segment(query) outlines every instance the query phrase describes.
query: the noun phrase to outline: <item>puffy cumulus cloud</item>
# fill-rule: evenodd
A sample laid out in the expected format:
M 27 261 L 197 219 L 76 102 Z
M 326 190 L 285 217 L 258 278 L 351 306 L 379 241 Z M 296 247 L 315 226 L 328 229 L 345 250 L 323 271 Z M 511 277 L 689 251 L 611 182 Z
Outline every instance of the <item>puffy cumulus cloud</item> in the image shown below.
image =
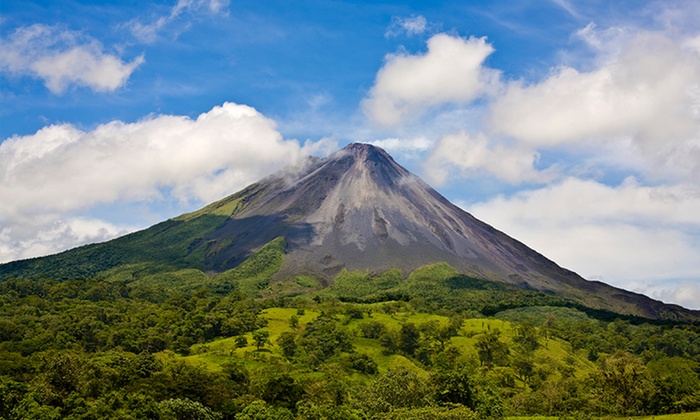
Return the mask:
M 446 135 L 439 139 L 423 167 L 424 172 L 430 182 L 440 185 L 444 183 L 455 170 L 463 177 L 470 177 L 481 174 L 493 176 L 503 181 L 513 184 L 528 182 L 548 182 L 556 176 L 556 169 L 552 167 L 542 171 L 535 169 L 535 164 L 539 158 L 538 154 L 527 149 L 499 144 L 492 144 L 484 134 L 471 135 L 465 131 Z
M 508 136 L 529 147 L 542 148 L 562 146 L 573 147 L 587 147 L 605 142 L 630 142 L 631 147 L 625 152 L 642 156 L 648 161 L 647 170 L 648 175 L 699 179 L 700 170 L 700 54 L 682 46 L 663 35 L 655 33 L 638 33 L 632 36 L 623 30 L 619 35 L 609 30 L 602 36 L 590 34 L 595 29 L 590 27 L 585 32 L 590 44 L 599 49 L 613 42 L 601 42 L 609 38 L 620 40 L 619 53 L 616 46 L 606 55 L 601 53 L 601 64 L 591 71 L 583 72 L 570 67 L 556 68 L 549 77 L 538 83 L 527 85 L 520 81 L 510 83 L 502 96 L 494 99 L 488 124 L 494 133 Z
M 393 127 L 427 108 L 448 103 L 462 103 L 470 101 L 485 93 L 498 84 L 499 72 L 483 66 L 483 62 L 495 49 L 483 38 L 463 38 L 439 33 L 429 39 L 427 52 L 418 55 L 402 54 L 387 55 L 385 64 L 379 71 L 367 98 L 362 103 L 363 111 L 373 121 L 383 126 Z
M 58 251 L 85 243 L 108 239 L 133 228 L 122 226 L 80 215 L 97 205 L 112 203 L 142 203 L 147 207 L 159 202 L 180 201 L 184 206 L 212 201 L 230 194 L 284 166 L 299 163 L 300 159 L 310 153 L 318 154 L 328 149 L 334 141 L 307 142 L 303 147 L 293 140 L 284 140 L 275 128 L 275 124 L 251 107 L 226 102 L 193 119 L 184 116 L 162 115 L 131 123 L 115 121 L 85 132 L 69 124 L 47 126 L 32 135 L 11 137 L 0 144 L 0 197 L 8 198 L 0 201 L 0 260 L 30 257 Z
M 178 2 L 171 8 L 167 14 L 157 17 L 148 23 L 144 23 L 135 18 L 124 25 L 138 41 L 146 43 L 154 43 L 158 38 L 159 33 L 165 30 L 169 26 L 186 16 L 190 16 L 202 13 L 208 13 L 213 15 L 222 14 L 226 15 L 228 11 L 229 0 L 178 0 Z
M 678 298 L 675 294 L 684 283 L 696 288 L 700 285 L 682 279 L 700 279 L 700 267 L 697 263 L 700 252 L 700 190 L 692 185 L 659 186 L 653 187 L 639 185 L 632 177 L 618 186 L 608 186 L 594 181 L 568 178 L 560 182 L 539 189 L 517 193 L 511 197 L 498 197 L 488 201 L 462 206 L 476 217 L 506 232 L 560 264 L 590 279 L 598 279 L 610 284 L 686 305 L 691 303 Z M 693 306 L 700 307 L 696 300 Z M 660 287 L 665 282 L 670 285 Z
M 168 188 L 173 196 L 182 200 L 213 200 L 244 186 L 282 166 L 296 162 L 303 152 L 297 141 L 284 141 L 275 128 L 275 124 L 252 108 L 232 103 L 225 103 L 194 119 L 182 116 L 163 115 L 132 123 L 117 121 L 102 125 L 89 132 L 81 131 L 68 124 L 45 127 L 33 135 L 12 137 L 0 144 L 0 196 L 14 198 L 0 202 L 0 217 L 4 219 L 35 212 L 56 211 L 69 211 L 118 200 L 143 200 L 159 198 L 162 188 Z
M 11 74 L 26 75 L 43 80 L 45 85 L 52 93 L 60 94 L 70 85 L 83 86 L 99 92 L 113 91 L 125 84 L 131 75 L 144 61 L 143 54 L 130 62 L 124 62 L 120 57 L 103 52 L 103 47 L 99 42 L 82 34 L 57 27 L 36 24 L 31 26 L 18 28 L 0 43 L 0 69 Z

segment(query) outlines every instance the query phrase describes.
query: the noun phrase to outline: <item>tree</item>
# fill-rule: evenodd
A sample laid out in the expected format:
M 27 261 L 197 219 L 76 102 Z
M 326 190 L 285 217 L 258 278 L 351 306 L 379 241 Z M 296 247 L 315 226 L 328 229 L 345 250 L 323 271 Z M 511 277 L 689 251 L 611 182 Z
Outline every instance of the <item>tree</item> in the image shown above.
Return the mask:
M 39 368 L 42 373 L 38 377 L 38 385 L 44 395 L 44 399 L 50 403 L 59 404 L 61 400 L 70 394 L 75 392 L 79 392 L 82 385 L 84 385 L 84 374 L 90 367 L 91 363 L 83 357 L 71 352 L 67 353 L 56 353 L 42 356 Z
M 131 366 L 135 375 L 140 378 L 146 378 L 151 376 L 155 373 L 159 371 L 163 368 L 163 364 L 152 354 L 148 353 L 141 353 L 131 360 Z
M 288 331 L 281 333 L 276 342 L 282 351 L 282 353 L 287 359 L 291 360 L 295 356 L 297 348 L 296 339 L 296 334 L 292 332 Z
M 432 343 L 437 343 L 437 351 L 445 351 L 446 345 L 453 336 L 457 335 L 457 331 L 460 329 L 464 319 L 460 316 L 452 316 L 448 325 L 442 325 L 438 320 L 432 320 L 425 323 L 421 324 L 419 328 L 424 337 L 430 342 L 430 347 L 435 347 Z
M 162 401 L 158 404 L 159 408 L 162 410 L 163 418 L 169 420 L 219 420 L 223 418 L 222 414 L 214 412 L 214 411 L 198 402 L 185 399 L 176 398 Z
M 420 344 L 419 342 L 420 338 L 420 333 L 417 327 L 412 323 L 406 323 L 401 325 L 401 328 L 399 334 L 400 344 L 399 342 L 400 349 L 403 353 L 409 356 L 413 356 Z
M 349 393 L 352 388 L 352 384 L 347 374 L 341 367 L 341 365 L 333 364 L 323 366 L 323 376 L 309 377 L 304 380 L 304 401 L 302 405 L 308 404 L 326 407 L 338 407 L 343 405 L 347 402 Z M 305 418 L 302 414 L 300 417 Z
M 11 320 L 4 319 L 0 319 L 0 342 L 9 341 L 20 341 L 24 336 L 26 329 L 23 325 L 15 323 Z
M 535 374 L 535 366 L 534 357 L 530 354 L 517 353 L 513 358 L 511 365 L 515 371 L 519 374 L 521 380 L 527 384 L 529 384 L 531 379 Z
M 290 318 L 290 327 L 294 329 L 298 328 L 299 323 L 299 319 L 297 315 L 292 315 Z
M 265 401 L 273 405 L 286 408 L 290 410 L 294 410 L 303 393 L 303 387 L 285 372 L 280 374 L 273 374 L 266 378 L 263 388 L 262 396 Z
M 356 370 L 359 372 L 367 374 L 375 374 L 378 370 L 378 366 L 376 362 L 368 355 L 361 353 L 353 353 L 348 356 L 348 360 L 352 369 Z
M 683 411 L 694 411 L 700 408 L 700 379 L 697 374 L 700 364 L 694 361 L 677 357 L 673 357 L 650 361 L 646 366 L 646 374 L 654 385 L 655 391 L 652 401 L 655 413 L 675 413 Z
M 228 362 L 222 365 L 222 371 L 225 377 L 229 381 L 228 387 L 235 388 L 236 394 L 243 394 L 247 391 L 250 384 L 250 373 L 243 363 Z
M 381 334 L 379 338 L 380 343 L 384 349 L 384 354 L 395 354 L 399 351 L 400 347 L 400 336 L 398 332 L 394 330 L 385 329 Z
M 539 334 L 535 326 L 529 323 L 525 322 L 517 325 L 515 332 L 516 333 L 513 341 L 519 346 L 523 353 L 528 354 L 534 353 L 534 351 L 538 349 L 540 345 L 538 340 L 539 338 Z
M 236 347 L 236 348 L 240 348 L 247 347 L 248 343 L 248 341 L 246 337 L 242 335 L 236 337 L 234 343 Z
M 345 315 L 350 319 L 363 319 L 364 317 L 363 313 L 361 309 L 354 306 L 349 306 L 345 311 Z
M 243 409 L 243 411 L 235 416 L 235 420 L 293 420 L 294 417 L 290 410 L 283 408 L 274 407 L 261 400 L 255 400 Z
M 252 333 L 252 338 L 256 346 L 257 350 L 259 350 L 266 345 L 270 343 L 269 339 L 270 335 L 269 331 L 263 329 L 259 329 Z
M 503 417 L 504 407 L 503 399 L 501 397 L 496 387 L 491 384 L 480 384 L 476 391 L 476 411 L 479 415 L 479 418 L 494 419 L 499 419 Z
M 369 414 L 374 414 L 387 412 L 401 408 L 417 408 L 426 406 L 431 404 L 432 400 L 431 390 L 427 382 L 420 377 L 413 371 L 403 368 L 391 370 L 380 376 L 374 381 L 363 395 L 359 396 L 359 403 L 365 410 Z
M 313 420 L 319 419 L 326 420 L 363 420 L 367 418 L 362 411 L 356 410 L 344 405 L 322 405 L 309 401 L 302 401 L 298 408 L 298 419 Z
M 380 337 L 386 330 L 386 326 L 378 321 L 370 321 L 360 325 L 360 330 L 363 337 L 372 339 L 376 339 Z
M 477 339 L 476 347 L 481 365 L 491 369 L 495 365 L 502 365 L 507 363 L 507 359 L 510 352 L 506 343 L 500 341 L 500 331 L 496 328 L 495 330 L 486 332 L 479 336 Z
M 652 394 L 652 385 L 645 374 L 645 366 L 638 357 L 623 351 L 618 351 L 603 360 L 598 371 L 593 378 L 593 383 L 599 388 L 603 402 L 607 404 L 607 409 L 612 412 L 627 414 L 641 413 L 642 409 L 646 406 L 647 400 Z
M 469 369 L 464 366 L 459 366 L 452 369 L 440 369 L 433 373 L 430 378 L 435 392 L 435 399 L 442 403 L 446 403 L 459 404 L 473 409 L 475 407 L 474 392 L 473 390 L 474 386 Z
M 330 316 L 322 312 L 315 320 L 307 324 L 306 327 L 299 340 L 299 344 L 305 349 L 308 357 L 312 364 L 317 365 L 334 356 L 342 352 L 349 352 L 353 350 L 351 337 L 347 331 L 341 326 Z
M 211 386 L 218 380 L 218 375 L 209 371 L 205 365 L 195 364 L 189 363 L 183 360 L 177 360 L 166 363 L 162 371 L 148 378 L 148 382 L 152 388 L 149 393 L 159 400 L 166 399 L 167 397 L 174 398 L 188 399 L 194 401 L 203 402 L 207 400 Z

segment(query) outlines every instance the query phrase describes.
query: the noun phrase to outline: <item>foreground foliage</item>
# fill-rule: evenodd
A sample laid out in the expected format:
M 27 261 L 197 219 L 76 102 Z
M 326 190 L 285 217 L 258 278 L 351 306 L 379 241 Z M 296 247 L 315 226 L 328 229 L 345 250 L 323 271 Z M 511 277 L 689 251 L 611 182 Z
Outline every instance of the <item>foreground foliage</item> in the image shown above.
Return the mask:
M 0 418 L 93 419 L 481 419 L 520 415 L 566 416 L 581 419 L 593 416 L 679 413 L 700 410 L 700 327 L 691 325 L 659 325 L 612 318 L 610 314 L 587 313 L 535 292 L 517 293 L 501 286 L 456 275 L 445 265 L 429 266 L 403 280 L 396 270 L 372 277 L 367 273 L 342 272 L 334 287 L 323 289 L 312 279 L 302 277 L 286 284 L 270 284 L 270 277 L 280 263 L 281 243 L 272 242 L 241 268 L 216 278 L 198 282 L 202 272 L 179 270 L 166 275 L 125 276 L 122 271 L 100 279 L 59 281 L 10 279 L 0 283 Z

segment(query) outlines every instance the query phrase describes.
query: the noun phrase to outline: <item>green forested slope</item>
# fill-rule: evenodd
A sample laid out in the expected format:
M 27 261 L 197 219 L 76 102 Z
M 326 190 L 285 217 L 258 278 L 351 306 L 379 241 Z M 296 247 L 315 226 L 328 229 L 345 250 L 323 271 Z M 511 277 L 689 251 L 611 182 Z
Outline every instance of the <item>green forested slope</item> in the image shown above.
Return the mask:
M 203 269 L 201 254 L 203 248 L 197 248 L 205 235 L 227 220 L 227 216 L 203 215 L 190 221 L 170 220 L 155 225 L 150 228 L 121 237 L 108 242 L 83 246 L 56 255 L 12 262 L 0 265 L 0 280 L 11 277 L 28 279 L 49 278 L 63 280 L 94 277 L 107 270 L 121 266 L 141 263 L 140 269 L 151 273 L 169 271 L 176 269 L 189 267 Z
M 594 317 L 549 297 L 456 275 L 448 265 L 425 266 L 403 281 L 396 271 L 375 275 L 344 271 L 330 288 L 322 289 L 316 280 L 303 276 L 284 283 L 269 281 L 283 260 L 284 240 L 270 242 L 236 270 L 212 277 L 192 268 L 133 276 L 133 270 L 107 272 L 100 278 L 61 281 L 11 279 L 0 283 L 0 419 L 47 418 L 90 419 L 96 418 L 379 419 L 445 419 L 498 418 L 508 415 L 547 415 L 590 418 L 598 416 L 672 413 L 700 410 L 700 328 L 693 325 L 658 325 Z
M 116 269 L 124 275 L 136 276 L 168 272 L 183 268 L 206 269 L 205 262 L 207 257 L 217 252 L 228 244 L 220 242 L 210 243 L 206 237 L 246 207 L 259 188 L 258 184 L 254 184 L 243 190 L 194 212 L 186 214 L 157 224 L 148 228 L 102 243 L 86 245 L 54 255 L 0 264 L 0 280 L 11 278 L 21 278 L 30 279 L 47 278 L 61 280 L 81 278 L 102 277 L 103 272 Z

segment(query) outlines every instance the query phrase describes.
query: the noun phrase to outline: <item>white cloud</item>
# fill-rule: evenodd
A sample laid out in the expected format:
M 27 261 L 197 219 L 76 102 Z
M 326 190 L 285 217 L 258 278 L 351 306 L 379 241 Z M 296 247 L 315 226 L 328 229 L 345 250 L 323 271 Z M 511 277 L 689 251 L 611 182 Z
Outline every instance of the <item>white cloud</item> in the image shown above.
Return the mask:
M 505 95 L 497 100 L 493 107 L 492 124 L 495 130 L 536 146 L 546 146 L 579 141 L 588 138 L 632 135 L 652 141 L 681 138 L 695 134 L 698 122 L 691 110 L 696 99 L 690 94 L 689 89 L 700 82 L 700 57 L 684 53 L 669 40 L 661 36 L 649 34 L 637 37 L 616 61 L 587 73 L 566 67 L 558 69 L 542 83 L 526 86 L 519 82 L 510 84 Z
M 467 178 L 479 174 L 487 174 L 509 183 L 516 184 L 527 182 L 548 182 L 556 177 L 556 171 L 554 167 L 540 172 L 534 166 L 539 157 L 537 153 L 523 148 L 511 147 L 501 144 L 492 144 L 484 134 L 471 135 L 465 131 L 457 133 L 445 135 L 438 141 L 424 165 L 423 169 L 430 183 L 441 185 L 457 170 L 460 176 Z
M 647 172 L 649 176 L 664 176 L 689 180 L 700 178 L 700 68 L 700 55 L 675 43 L 661 34 L 639 33 L 629 38 L 624 31 L 617 35 L 611 35 L 614 31 L 601 35 L 591 33 L 596 29 L 590 26 L 584 31 L 590 43 L 598 48 L 604 48 L 614 43 L 600 40 L 621 39 L 619 50 L 601 54 L 602 64 L 587 73 L 568 67 L 556 68 L 547 79 L 539 83 L 527 85 L 520 81 L 510 83 L 505 93 L 493 102 L 490 126 L 493 132 L 511 137 L 520 143 L 535 148 L 550 148 L 564 145 L 568 147 L 596 147 L 605 142 L 630 142 L 630 147 L 624 152 L 644 157 L 648 161 Z
M 80 233 L 78 226 L 85 226 L 85 218 L 55 227 L 53 221 L 68 219 L 72 213 L 86 210 L 96 205 L 117 202 L 150 202 L 171 197 L 186 202 L 204 203 L 224 197 L 284 166 L 293 164 L 307 154 L 325 150 L 331 141 L 308 143 L 302 148 L 295 140 L 284 140 L 275 128 L 275 124 L 252 108 L 231 103 L 225 103 L 194 119 L 182 116 L 162 115 L 131 123 L 116 121 L 99 126 L 91 131 L 82 131 L 69 124 L 48 126 L 31 135 L 11 137 L 0 144 L 0 196 L 13 198 L 0 201 L 0 225 L 3 233 L 17 248 L 14 254 L 23 255 L 49 249 L 58 250 L 57 245 L 94 238 L 108 236 L 121 228 L 105 228 L 105 235 Z M 48 234 L 44 246 L 39 235 Z M 92 226 L 89 231 L 100 231 Z
M 160 32 L 164 31 L 167 27 L 175 22 L 184 16 L 190 16 L 198 13 L 221 14 L 227 14 L 229 0 L 179 0 L 169 11 L 166 15 L 158 17 L 148 23 L 143 23 L 137 19 L 132 20 L 124 25 L 132 34 L 137 39 L 141 42 L 148 43 L 152 43 L 156 41 Z
M 664 33 L 675 34 L 685 37 L 688 33 L 696 36 L 700 28 L 700 4 L 696 2 L 691 2 L 684 0 L 666 0 L 653 2 L 647 6 L 648 13 L 661 28 L 662 26 Z
M 2 223 L 6 226 L 0 227 L 0 262 L 4 262 L 50 254 L 82 244 L 106 241 L 134 230 L 133 226 L 116 226 L 102 220 L 79 217 L 71 217 L 63 218 L 59 215 L 54 214 L 15 220 L 11 223 Z
M 700 284 L 691 282 L 679 281 L 681 282 L 653 283 L 649 283 L 638 287 L 637 291 L 651 297 L 664 302 L 669 302 L 678 304 L 687 308 L 696 309 L 700 309 Z
M 375 83 L 362 105 L 365 113 L 371 120 L 383 126 L 394 127 L 427 108 L 448 103 L 463 103 L 473 100 L 493 88 L 498 83 L 499 73 L 483 66 L 483 62 L 495 49 L 483 38 L 471 38 L 467 39 L 439 33 L 428 40 L 428 52 L 417 55 L 401 54 L 387 55 L 385 64 L 378 72 Z
M 602 280 L 610 284 L 644 293 L 655 290 L 655 296 L 689 305 L 688 301 L 682 301 L 673 294 L 679 284 L 695 284 L 684 280 L 700 278 L 700 266 L 697 262 L 700 254 L 700 189 L 691 185 L 659 186 L 655 187 L 641 186 L 632 178 L 617 186 L 611 187 L 594 181 L 569 178 L 561 182 L 536 190 L 520 192 L 511 197 L 499 197 L 480 203 L 463 206 L 476 217 L 504 231 L 563 266 L 577 272 L 586 278 Z M 674 283 L 665 289 L 657 285 L 663 281 Z
M 144 62 L 144 57 L 140 56 L 129 62 L 125 62 L 116 55 L 105 53 L 101 44 L 95 40 L 79 33 L 50 26 L 36 24 L 28 27 L 20 27 L 0 43 L 0 70 L 13 74 L 26 75 L 41 79 L 50 91 L 56 94 L 64 92 L 70 85 L 83 86 L 99 92 L 113 91 L 124 85 L 136 68 Z
M 691 50 L 695 50 L 696 52 L 700 53 L 700 35 L 696 36 L 688 39 L 684 41 L 683 46 L 683 47 Z
M 623 48 L 628 43 L 636 36 L 640 34 L 638 30 L 618 26 L 614 26 L 605 28 L 600 28 L 593 22 L 590 23 L 573 34 L 573 38 L 582 40 L 587 46 L 598 54 L 597 62 L 605 64 L 604 61 L 614 61 L 619 55 Z
M 392 21 L 385 34 L 386 37 L 395 37 L 404 34 L 411 36 L 421 34 L 429 29 L 429 25 L 424 16 L 419 15 L 417 16 L 413 16 L 406 18 L 396 17 L 392 17 Z

